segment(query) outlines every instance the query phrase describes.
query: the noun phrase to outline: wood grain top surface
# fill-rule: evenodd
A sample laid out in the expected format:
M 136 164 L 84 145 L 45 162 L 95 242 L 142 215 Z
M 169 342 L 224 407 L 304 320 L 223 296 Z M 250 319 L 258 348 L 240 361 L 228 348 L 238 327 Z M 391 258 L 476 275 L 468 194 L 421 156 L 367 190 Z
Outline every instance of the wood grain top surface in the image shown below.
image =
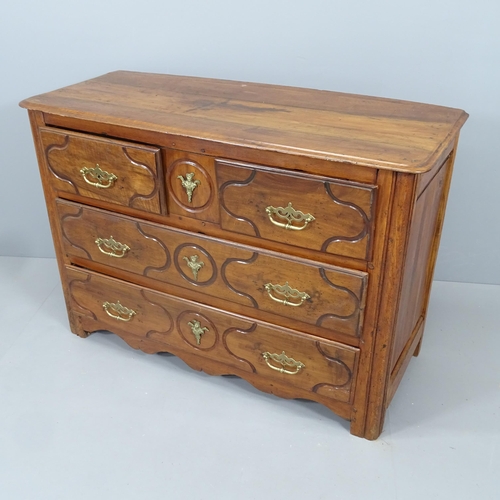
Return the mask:
M 327 91 L 192 77 L 118 71 L 74 85 L 24 100 L 20 103 L 22 107 L 60 116 L 155 132 L 195 138 L 245 147 L 355 164 L 365 166 L 416 173 L 429 170 L 453 141 L 468 116 L 463 110 L 425 104 Z

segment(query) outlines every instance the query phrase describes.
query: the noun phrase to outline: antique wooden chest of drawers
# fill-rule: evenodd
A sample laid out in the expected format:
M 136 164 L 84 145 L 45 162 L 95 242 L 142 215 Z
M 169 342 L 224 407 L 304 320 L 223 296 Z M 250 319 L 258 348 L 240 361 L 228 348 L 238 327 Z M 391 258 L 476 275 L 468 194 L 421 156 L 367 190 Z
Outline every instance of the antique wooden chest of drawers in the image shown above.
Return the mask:
M 412 356 L 420 350 L 430 289 L 459 132 L 468 115 L 461 110 L 400 101 L 313 90 L 217 80 L 118 71 L 21 102 L 28 108 L 72 332 L 82 337 L 98 330 L 111 330 L 130 345 L 149 353 L 173 352 L 193 368 L 212 374 L 236 374 L 260 389 L 286 398 L 305 398 L 319 402 L 351 422 L 351 433 L 374 440 L 381 432 L 386 409 Z

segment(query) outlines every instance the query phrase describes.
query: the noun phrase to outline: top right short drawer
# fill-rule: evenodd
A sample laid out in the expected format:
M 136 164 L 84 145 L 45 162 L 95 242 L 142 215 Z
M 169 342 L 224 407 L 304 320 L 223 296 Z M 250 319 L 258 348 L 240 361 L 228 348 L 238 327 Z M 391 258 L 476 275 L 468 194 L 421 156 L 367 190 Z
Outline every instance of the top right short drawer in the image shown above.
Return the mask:
M 219 188 L 221 227 L 228 230 L 290 245 L 363 260 L 370 260 L 376 199 L 376 186 L 304 174 L 290 173 L 271 168 L 236 163 L 224 160 L 216 160 L 217 176 Z

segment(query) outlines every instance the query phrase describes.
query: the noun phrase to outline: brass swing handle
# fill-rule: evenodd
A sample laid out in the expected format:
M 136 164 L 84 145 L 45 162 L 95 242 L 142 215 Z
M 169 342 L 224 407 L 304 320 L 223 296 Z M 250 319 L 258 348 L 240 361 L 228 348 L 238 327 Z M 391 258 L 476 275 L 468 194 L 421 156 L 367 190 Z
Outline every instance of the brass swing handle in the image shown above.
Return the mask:
M 103 308 L 108 315 L 113 318 L 117 320 L 128 322 L 137 314 L 135 311 L 124 306 L 118 301 L 116 303 L 104 302 L 103 304 Z
M 265 360 L 267 365 L 272 369 L 277 371 L 283 374 L 288 374 L 293 375 L 298 374 L 304 367 L 305 369 L 305 364 L 301 362 L 287 356 L 284 350 L 281 354 L 277 354 L 268 352 L 263 352 L 262 355 Z M 282 366 L 276 366 L 271 363 L 273 362 L 278 364 Z M 287 369 L 287 367 L 292 367 L 292 370 Z
M 294 209 L 291 202 L 289 202 L 286 208 L 269 206 L 266 208 L 266 212 L 271 222 L 276 226 L 291 230 L 299 231 L 305 229 L 309 223 L 314 221 L 315 217 L 311 214 L 305 214 L 302 212 Z M 283 220 L 284 222 L 277 221 L 274 217 L 276 217 Z M 304 223 L 300 226 L 294 224 L 296 223 Z
M 311 297 L 305 292 L 300 292 L 299 290 L 291 288 L 287 281 L 284 285 L 276 285 L 269 283 L 265 284 L 265 288 L 270 298 L 275 301 L 284 305 L 287 305 L 295 307 L 301 306 L 304 302 Z M 274 296 L 273 294 L 281 295 L 285 298 L 282 299 Z
M 130 251 L 130 247 L 117 241 L 116 241 L 111 235 L 109 239 L 100 238 L 100 237 L 95 240 L 95 243 L 100 251 L 104 254 L 112 257 L 121 258 L 125 257 L 128 252 Z
M 119 179 L 115 174 L 106 172 L 100 168 L 97 163 L 95 168 L 84 167 L 80 169 L 80 173 L 81 173 L 86 183 L 95 187 L 105 189 L 111 188 L 114 184 L 114 182 Z

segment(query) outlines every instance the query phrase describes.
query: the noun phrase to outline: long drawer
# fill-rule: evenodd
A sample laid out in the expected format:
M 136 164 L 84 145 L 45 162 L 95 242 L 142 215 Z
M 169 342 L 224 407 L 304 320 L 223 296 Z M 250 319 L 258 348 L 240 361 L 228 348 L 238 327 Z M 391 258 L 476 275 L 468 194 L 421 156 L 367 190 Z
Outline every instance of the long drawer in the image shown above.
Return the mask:
M 232 314 L 80 269 L 67 267 L 68 287 L 73 311 L 84 319 L 83 324 L 92 325 L 96 328 L 123 331 L 134 338 L 138 347 L 143 340 L 146 351 L 169 351 L 169 346 L 219 362 L 243 372 L 251 373 L 322 396 L 350 403 L 354 386 L 359 353 L 358 349 Z
M 310 261 L 289 257 L 266 251 L 155 224 L 70 202 L 58 200 L 57 204 L 63 236 L 64 250 L 70 258 L 78 257 L 184 288 L 200 291 L 208 295 L 276 315 L 279 324 L 279 317 L 284 317 L 332 331 L 356 337 L 360 335 L 363 319 L 368 274 Z

